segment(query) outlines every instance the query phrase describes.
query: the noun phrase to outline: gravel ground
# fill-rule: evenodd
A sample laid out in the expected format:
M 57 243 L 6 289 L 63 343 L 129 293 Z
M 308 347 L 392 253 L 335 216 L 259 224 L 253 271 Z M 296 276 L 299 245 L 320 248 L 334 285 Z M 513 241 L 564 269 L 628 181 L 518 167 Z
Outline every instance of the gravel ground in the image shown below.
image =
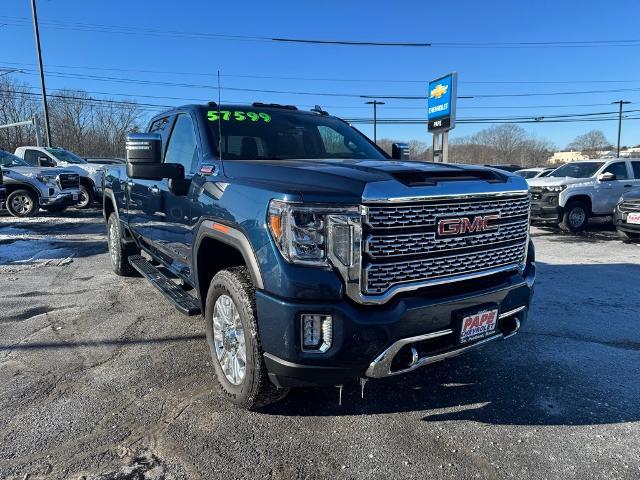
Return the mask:
M 530 319 L 519 336 L 407 375 L 368 383 L 363 400 L 356 385 L 345 389 L 340 407 L 336 388 L 296 390 L 283 402 L 252 414 L 227 405 L 214 381 L 201 318 L 180 316 L 149 284 L 138 278 L 119 278 L 111 272 L 104 239 L 105 227 L 97 212 L 71 212 L 65 219 L 49 215 L 21 221 L 3 216 L 0 223 L 0 478 L 53 478 L 138 479 L 259 478 L 423 478 L 640 479 L 640 287 L 640 245 L 621 243 L 607 226 L 597 225 L 579 237 L 537 227 L 532 230 L 538 253 L 539 279 Z

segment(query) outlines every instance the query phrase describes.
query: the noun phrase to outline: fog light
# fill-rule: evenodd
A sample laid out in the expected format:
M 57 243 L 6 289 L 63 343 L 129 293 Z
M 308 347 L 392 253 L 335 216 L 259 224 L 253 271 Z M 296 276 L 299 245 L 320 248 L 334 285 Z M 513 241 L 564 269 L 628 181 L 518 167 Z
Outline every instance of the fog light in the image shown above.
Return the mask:
M 330 315 L 312 314 L 301 314 L 302 332 L 302 350 L 323 353 L 327 351 L 332 346 L 333 332 L 332 318 Z

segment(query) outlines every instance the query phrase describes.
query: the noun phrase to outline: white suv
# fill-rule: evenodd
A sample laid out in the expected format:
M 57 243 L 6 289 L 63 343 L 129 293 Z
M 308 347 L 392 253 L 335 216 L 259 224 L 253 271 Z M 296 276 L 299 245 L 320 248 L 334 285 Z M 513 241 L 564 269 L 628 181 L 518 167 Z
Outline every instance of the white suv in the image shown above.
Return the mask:
M 640 186 L 640 159 L 617 159 L 599 159 L 571 162 L 555 170 L 547 177 L 528 180 L 532 197 L 531 220 L 556 223 L 565 230 L 574 231 L 584 230 L 590 216 L 611 216 L 619 199 L 627 191 Z

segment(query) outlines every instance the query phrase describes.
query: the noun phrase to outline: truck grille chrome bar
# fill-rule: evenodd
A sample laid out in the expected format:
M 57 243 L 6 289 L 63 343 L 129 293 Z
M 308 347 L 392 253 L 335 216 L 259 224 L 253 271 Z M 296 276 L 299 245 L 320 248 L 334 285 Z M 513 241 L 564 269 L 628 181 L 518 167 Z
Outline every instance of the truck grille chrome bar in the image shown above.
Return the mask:
M 528 240 L 530 199 L 530 194 L 520 192 L 510 195 L 480 195 L 474 198 L 425 200 L 408 204 L 376 204 L 366 206 L 363 228 L 360 293 L 366 297 L 387 296 L 404 289 L 413 289 L 428 285 L 459 281 L 508 270 L 524 269 Z M 495 223 L 489 228 L 473 228 L 465 233 L 444 235 L 437 224 L 443 219 L 463 219 L 468 222 L 482 216 L 491 216 Z

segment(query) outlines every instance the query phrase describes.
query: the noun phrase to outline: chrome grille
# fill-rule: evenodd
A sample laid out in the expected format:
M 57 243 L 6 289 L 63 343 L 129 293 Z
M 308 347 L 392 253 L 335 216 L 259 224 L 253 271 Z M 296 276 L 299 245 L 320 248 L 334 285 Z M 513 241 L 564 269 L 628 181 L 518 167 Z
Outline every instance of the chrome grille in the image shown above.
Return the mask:
M 436 217 L 462 215 L 472 213 L 491 212 L 500 211 L 502 218 L 524 215 L 528 215 L 530 205 L 529 196 L 522 196 L 518 198 L 480 200 L 454 201 L 431 203 L 423 203 L 412 205 L 390 206 L 368 206 L 367 223 L 371 228 L 395 228 L 419 226 L 435 226 Z
M 368 294 L 383 293 L 391 287 L 400 283 L 434 279 L 465 274 L 512 264 L 516 265 L 524 259 L 525 246 L 521 244 L 501 248 L 468 253 L 386 264 L 370 264 L 365 270 L 365 282 Z
M 371 257 L 380 258 L 407 255 L 412 255 L 473 247 L 494 245 L 515 240 L 525 240 L 528 232 L 528 218 L 512 223 L 501 225 L 497 231 L 476 235 L 442 238 L 436 238 L 435 232 L 422 232 L 403 234 L 381 235 L 368 235 L 365 246 L 366 251 Z
M 640 212 L 640 200 L 626 200 L 621 203 L 619 207 L 620 211 L 625 212 Z
M 383 295 L 391 289 L 409 284 L 413 287 L 463 279 L 473 275 L 483 275 L 510 268 L 516 268 L 524 263 L 528 234 L 530 194 L 519 193 L 510 195 L 484 196 L 454 200 L 425 201 L 417 203 L 396 205 L 390 204 L 367 206 L 363 228 L 363 252 L 361 290 L 364 295 Z M 498 215 L 495 224 L 498 228 L 482 232 L 476 231 L 454 235 L 439 235 L 437 229 L 439 220 L 465 218 L 470 220 L 477 216 Z

